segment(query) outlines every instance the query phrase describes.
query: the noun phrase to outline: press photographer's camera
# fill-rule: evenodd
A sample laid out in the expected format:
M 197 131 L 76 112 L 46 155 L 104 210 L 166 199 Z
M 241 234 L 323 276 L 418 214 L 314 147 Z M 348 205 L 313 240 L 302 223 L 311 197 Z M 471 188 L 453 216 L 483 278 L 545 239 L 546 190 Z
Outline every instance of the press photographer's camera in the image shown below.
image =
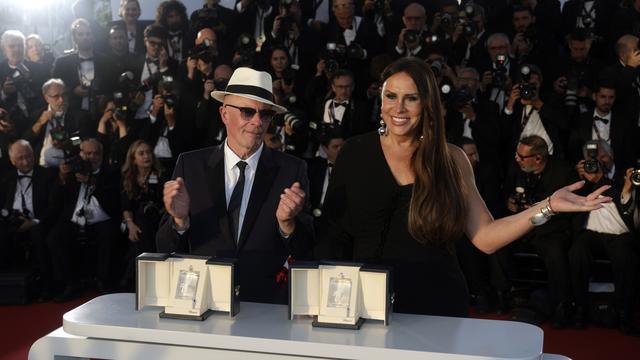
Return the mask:
M 418 30 L 409 29 L 405 31 L 404 35 L 404 39 L 405 43 L 409 46 L 416 46 L 419 44 L 420 40 L 420 36 Z
M 503 54 L 496 55 L 495 67 L 492 71 L 492 78 L 493 86 L 500 88 L 504 87 L 507 80 L 507 72 L 506 63 L 507 57 Z
M 212 45 L 211 41 L 208 39 L 204 39 L 203 43 L 196 46 L 189 50 L 187 57 L 193 59 L 197 59 L 202 61 L 205 63 L 213 63 L 216 58 L 216 53 L 215 49 Z
M 584 171 L 587 173 L 597 173 L 600 167 L 598 159 L 597 160 L 598 154 L 598 144 L 594 142 L 587 142 L 585 145 L 585 154 Z
M 535 84 L 531 83 L 530 80 L 531 73 L 531 69 L 528 65 L 523 65 L 520 70 L 522 77 L 522 82 L 519 87 L 520 98 L 524 100 L 533 100 L 536 96 L 536 88 Z

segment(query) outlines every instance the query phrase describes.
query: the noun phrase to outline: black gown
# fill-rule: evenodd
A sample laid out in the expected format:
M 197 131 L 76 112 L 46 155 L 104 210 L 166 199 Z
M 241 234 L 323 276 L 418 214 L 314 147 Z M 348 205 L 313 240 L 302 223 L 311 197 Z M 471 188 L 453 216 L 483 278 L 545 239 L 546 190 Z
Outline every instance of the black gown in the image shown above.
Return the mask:
M 391 266 L 393 270 L 393 285 L 395 294 L 394 311 L 410 313 L 451 316 L 468 316 L 468 293 L 465 280 L 455 255 L 440 246 L 419 244 L 408 232 L 408 213 L 413 184 L 401 186 L 397 183 L 385 159 L 378 134 L 374 132 L 350 139 L 343 147 L 336 162 L 326 197 L 323 224 L 326 232 L 320 238 L 316 255 L 321 260 L 347 260 Z

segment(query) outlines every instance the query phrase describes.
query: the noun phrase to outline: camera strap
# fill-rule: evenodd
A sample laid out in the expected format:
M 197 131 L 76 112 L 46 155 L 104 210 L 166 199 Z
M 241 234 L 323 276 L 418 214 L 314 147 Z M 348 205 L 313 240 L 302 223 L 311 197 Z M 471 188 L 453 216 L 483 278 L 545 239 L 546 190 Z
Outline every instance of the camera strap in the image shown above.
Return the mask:
M 526 111 L 526 106 L 523 110 L 523 115 L 521 123 L 522 128 L 524 129 L 526 126 L 528 122 L 533 111 L 535 110 L 533 106 L 531 106 L 529 110 L 530 111 Z
M 596 121 L 595 119 L 592 123 L 592 127 L 598 140 L 603 140 L 609 143 L 611 138 L 603 139 L 599 130 L 597 126 L 596 125 Z

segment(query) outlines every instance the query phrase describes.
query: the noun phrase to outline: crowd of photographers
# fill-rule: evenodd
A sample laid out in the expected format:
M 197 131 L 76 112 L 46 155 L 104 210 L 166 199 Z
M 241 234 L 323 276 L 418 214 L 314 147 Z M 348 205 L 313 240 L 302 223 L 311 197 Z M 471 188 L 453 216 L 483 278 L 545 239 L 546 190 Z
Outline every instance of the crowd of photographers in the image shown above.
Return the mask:
M 70 26 L 75 49 L 55 58 L 38 37 L 11 30 L 2 33 L 1 46 L 5 59 L 0 65 L 0 245 L 1 267 L 10 268 L 30 260 L 41 271 L 42 299 L 69 300 L 89 278 L 99 291 L 133 288 L 135 255 L 154 250 L 155 230 L 162 212 L 162 185 L 171 175 L 178 153 L 224 142 L 225 131 L 211 90 L 223 90 L 234 69 L 243 65 L 271 73 L 276 102 L 290 110 L 274 119 L 264 139 L 266 145 L 309 160 L 310 208 L 321 232 L 322 205 L 332 166 L 344 140 L 380 127 L 380 71 L 398 57 L 416 56 L 429 63 L 439 82 L 449 141 L 462 147 L 473 166 L 478 187 L 494 217 L 516 212 L 546 198 L 559 188 L 580 179 L 586 181 L 585 191 L 608 183 L 614 201 L 601 210 L 580 216 L 557 216 L 510 247 L 490 256 L 480 254 L 463 238 L 457 250 L 479 311 L 506 310 L 515 273 L 511 256 L 512 248 L 526 244 L 542 258 L 548 274 L 549 315 L 555 327 L 584 327 L 587 321 L 590 266 L 594 257 L 611 260 L 618 323 L 623 332 L 633 332 L 633 311 L 637 298 L 640 159 L 640 1 L 570 0 L 561 8 L 558 0 L 395 1 L 383 0 L 238 0 L 231 10 L 211 0 L 189 15 L 180 0 L 165 0 L 158 6 L 154 23 L 140 21 L 141 9 L 138 0 L 122 0 L 117 20 L 102 28 L 93 17 L 91 1 L 77 0 L 72 7 L 76 18 Z

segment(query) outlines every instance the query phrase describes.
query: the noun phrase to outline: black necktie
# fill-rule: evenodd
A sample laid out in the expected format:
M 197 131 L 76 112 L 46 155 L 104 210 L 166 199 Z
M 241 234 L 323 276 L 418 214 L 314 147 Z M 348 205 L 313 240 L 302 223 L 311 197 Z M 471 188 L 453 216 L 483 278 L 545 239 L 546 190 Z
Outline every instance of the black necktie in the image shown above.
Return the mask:
M 610 120 L 606 119 L 596 116 L 594 116 L 593 120 L 596 121 L 600 121 L 605 124 L 605 125 L 609 123 L 609 121 Z
M 229 203 L 228 207 L 228 211 L 230 226 L 234 240 L 238 241 L 240 233 L 239 222 L 240 209 L 244 190 L 245 182 L 245 170 L 247 163 L 243 161 L 239 161 L 236 165 L 239 169 L 240 173 L 238 180 L 233 190 Z

